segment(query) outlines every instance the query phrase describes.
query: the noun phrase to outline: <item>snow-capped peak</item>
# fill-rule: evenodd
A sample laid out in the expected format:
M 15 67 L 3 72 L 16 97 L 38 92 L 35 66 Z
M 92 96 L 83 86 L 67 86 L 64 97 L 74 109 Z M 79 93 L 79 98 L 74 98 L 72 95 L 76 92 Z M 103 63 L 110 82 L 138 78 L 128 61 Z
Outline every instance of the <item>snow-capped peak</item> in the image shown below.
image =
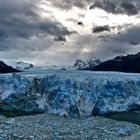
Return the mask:
M 22 70 L 26 70 L 30 69 L 34 67 L 34 65 L 30 63 L 20 61 L 18 62 L 17 62 L 15 67 L 17 68 L 15 69 Z
M 75 63 L 74 62 L 74 67 L 76 67 L 76 69 L 83 70 L 90 70 L 96 66 L 102 63 L 100 60 L 95 57 L 92 57 L 88 60 L 84 61 L 80 59 L 77 59 Z
M 121 55 L 116 57 L 112 60 L 118 61 L 122 61 L 122 58 L 125 56 Z

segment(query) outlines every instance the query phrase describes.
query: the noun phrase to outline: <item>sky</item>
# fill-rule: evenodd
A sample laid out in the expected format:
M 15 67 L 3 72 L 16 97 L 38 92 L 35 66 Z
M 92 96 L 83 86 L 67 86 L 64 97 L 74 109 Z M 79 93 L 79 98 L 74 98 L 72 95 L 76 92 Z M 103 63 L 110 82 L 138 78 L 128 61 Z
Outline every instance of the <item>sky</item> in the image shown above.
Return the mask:
M 20 61 L 30 62 L 37 65 L 60 65 L 73 64 L 77 58 L 85 60 L 89 58 L 94 56 L 104 61 L 112 58 L 118 55 L 125 55 L 129 53 L 136 53 L 140 51 L 140 0 L 0 0 L 0 59 L 6 63 L 11 64 L 15 62 Z

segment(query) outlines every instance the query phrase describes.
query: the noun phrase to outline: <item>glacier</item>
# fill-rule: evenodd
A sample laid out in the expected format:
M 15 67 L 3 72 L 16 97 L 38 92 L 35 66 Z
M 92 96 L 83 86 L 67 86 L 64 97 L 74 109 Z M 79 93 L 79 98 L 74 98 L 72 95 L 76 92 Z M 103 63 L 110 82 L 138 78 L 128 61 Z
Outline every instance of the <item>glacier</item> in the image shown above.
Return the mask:
M 43 70 L 45 71 L 25 72 L 17 74 L 16 73 L 12 74 L 0 74 L 0 110 L 5 111 L 18 111 L 32 113 L 40 113 L 45 112 L 50 114 L 54 114 L 62 116 L 73 117 L 83 117 L 95 115 L 104 115 L 109 113 L 126 111 L 131 109 L 140 108 L 140 74 L 127 73 L 107 72 L 97 72 L 77 71 L 73 71 L 65 70 L 67 71 L 59 70 Z

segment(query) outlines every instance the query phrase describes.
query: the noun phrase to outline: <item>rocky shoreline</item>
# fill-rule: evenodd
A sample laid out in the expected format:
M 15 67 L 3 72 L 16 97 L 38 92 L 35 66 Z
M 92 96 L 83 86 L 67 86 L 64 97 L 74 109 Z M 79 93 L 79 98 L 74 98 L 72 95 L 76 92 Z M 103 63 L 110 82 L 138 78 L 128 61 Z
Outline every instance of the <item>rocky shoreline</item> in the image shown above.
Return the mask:
M 43 114 L 38 114 L 38 115 L 9 118 L 4 117 L 0 115 L 0 140 L 113 140 L 139 140 L 140 138 L 140 126 L 137 125 L 132 123 L 119 121 L 112 120 L 102 117 L 93 117 L 79 118 L 81 119 L 75 118 L 66 118 L 53 115 Z

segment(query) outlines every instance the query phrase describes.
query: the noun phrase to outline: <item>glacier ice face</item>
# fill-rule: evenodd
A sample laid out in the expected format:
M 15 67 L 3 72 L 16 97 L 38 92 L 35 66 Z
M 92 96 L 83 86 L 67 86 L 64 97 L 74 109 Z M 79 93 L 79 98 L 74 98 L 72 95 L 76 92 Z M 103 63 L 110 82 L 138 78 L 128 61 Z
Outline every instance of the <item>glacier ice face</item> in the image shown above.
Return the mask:
M 78 117 L 89 116 L 99 114 L 104 114 L 112 112 L 117 112 L 124 111 L 135 108 L 140 107 L 140 74 L 111 73 L 97 72 L 89 72 L 79 71 L 81 72 L 73 71 L 59 71 L 53 70 L 55 71 L 45 71 L 36 73 L 8 74 L 4 75 L 0 75 L 0 109 L 8 111 L 22 111 L 30 113 L 36 112 L 45 112 L 53 114 L 57 114 L 61 116 L 65 116 Z

